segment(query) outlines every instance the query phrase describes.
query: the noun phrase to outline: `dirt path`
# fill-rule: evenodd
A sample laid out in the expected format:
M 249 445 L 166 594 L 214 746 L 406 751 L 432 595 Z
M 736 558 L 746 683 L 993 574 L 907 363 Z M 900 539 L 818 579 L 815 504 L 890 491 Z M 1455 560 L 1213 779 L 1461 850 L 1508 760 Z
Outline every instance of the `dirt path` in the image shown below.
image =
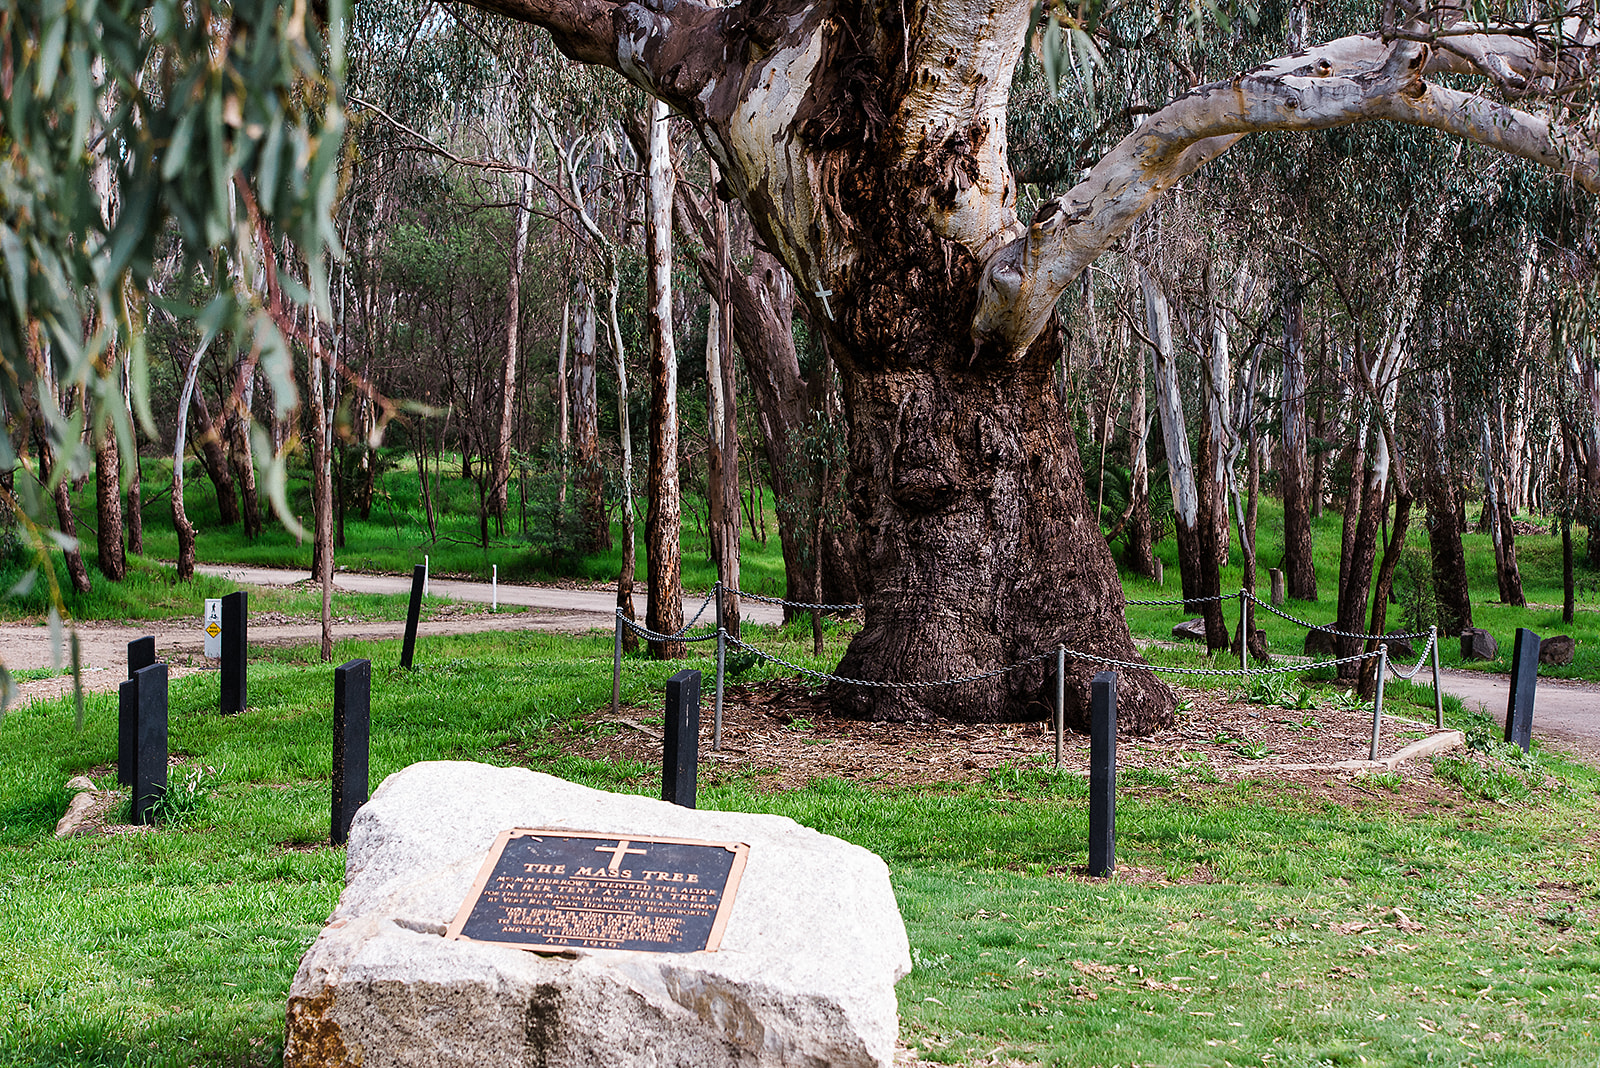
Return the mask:
M 429 593 L 455 601 L 419 624 L 420 636 L 510 630 L 538 630 L 574 633 L 609 627 L 615 611 L 615 595 L 612 589 L 498 585 L 499 604 L 514 611 L 493 614 L 477 606 L 488 606 L 493 592 L 489 583 L 434 578 Z M 127 642 L 145 634 L 155 635 L 159 655 L 170 663 L 174 677 L 213 667 L 204 658 L 199 615 L 191 622 L 132 623 L 90 622 L 78 624 L 86 688 L 111 691 L 125 676 Z M 1600 762 L 1600 685 L 1582 681 L 1541 679 L 1535 696 L 1534 733 L 1591 762 Z M 1441 673 L 1444 690 L 1461 698 L 1468 709 L 1483 708 L 1503 724 L 1509 691 L 1508 675 L 1447 670 Z M 54 658 L 48 629 L 42 625 L 0 624 L 0 659 L 12 670 L 50 668 Z M 256 613 L 250 622 L 250 641 L 266 645 L 302 644 L 319 640 L 320 628 L 316 621 Z M 250 585 L 290 585 L 311 580 L 305 571 L 225 565 L 198 565 L 199 570 Z M 410 591 L 407 577 L 341 572 L 335 575 L 335 587 L 343 591 L 392 594 Z M 393 639 L 403 636 L 404 622 L 367 622 L 335 621 L 335 639 Z M 70 690 L 69 679 L 51 678 L 22 683 L 23 697 L 48 698 Z M 743 604 L 745 618 L 760 623 L 782 622 L 780 608 L 748 600 Z M 686 597 L 686 611 L 692 613 L 699 607 L 700 597 Z M 635 596 L 636 608 L 642 616 L 642 596 Z

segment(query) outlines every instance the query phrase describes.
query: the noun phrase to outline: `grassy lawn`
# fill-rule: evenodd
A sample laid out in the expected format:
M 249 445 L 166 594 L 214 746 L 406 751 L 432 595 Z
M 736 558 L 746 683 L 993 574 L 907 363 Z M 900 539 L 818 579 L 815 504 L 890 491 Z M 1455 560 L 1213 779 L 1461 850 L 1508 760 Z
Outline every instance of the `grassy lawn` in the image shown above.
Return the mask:
M 1087 799 L 1084 781 L 1030 765 L 969 784 L 876 790 L 833 779 L 774 793 L 755 774 L 703 792 L 702 807 L 781 813 L 879 852 L 889 863 L 917 965 L 899 987 L 903 1039 L 929 1060 L 954 1063 L 1045 1063 L 1080 1066 L 1593 1065 L 1598 1062 L 1600 774 L 1547 754 L 1475 770 L 1442 761 L 1423 790 L 1380 779 L 1336 796 L 1324 782 L 1222 781 L 1182 769 L 1123 776 L 1118 817 L 1118 877 L 1086 880 Z M 85 771 L 114 783 L 115 697 L 91 694 L 85 731 L 75 734 L 70 700 L 16 709 L 0 726 L 0 906 L 8 920 L 0 935 L 0 1065 L 276 1065 L 281 1055 L 283 1005 L 294 968 L 342 889 L 344 850 L 327 847 L 332 673 L 306 649 L 271 649 L 251 664 L 251 710 L 235 718 L 215 716 L 215 675 L 191 675 L 172 684 L 172 752 L 184 759 L 174 824 L 145 834 L 54 840 L 50 831 L 66 805 L 65 779 Z M 551 743 L 553 726 L 597 732 L 615 727 L 573 725 L 609 699 L 610 640 L 522 633 L 430 639 L 419 671 L 398 670 L 396 643 L 342 643 L 335 659 L 374 659 L 373 781 L 418 759 L 518 760 L 575 781 L 616 790 L 647 771 L 636 763 L 573 759 Z M 630 661 L 624 699 L 656 702 L 672 665 Z M 806 628 L 760 634 L 761 644 L 808 663 Z

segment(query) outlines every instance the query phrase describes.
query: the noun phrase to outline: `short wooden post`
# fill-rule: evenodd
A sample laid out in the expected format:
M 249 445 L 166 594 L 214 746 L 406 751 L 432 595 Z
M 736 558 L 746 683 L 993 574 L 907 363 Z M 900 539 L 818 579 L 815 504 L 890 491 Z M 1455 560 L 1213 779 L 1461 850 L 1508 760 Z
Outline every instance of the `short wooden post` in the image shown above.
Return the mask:
M 368 659 L 356 659 L 337 667 L 334 674 L 332 802 L 330 840 L 333 845 L 345 844 L 355 812 L 368 800 L 370 741 L 370 697 L 371 665 Z
M 1117 676 L 1113 670 L 1096 674 L 1091 682 L 1091 742 L 1089 876 L 1106 877 L 1115 871 L 1115 800 L 1117 716 L 1116 707 Z
M 1162 559 L 1156 558 L 1154 561 L 1154 581 L 1157 587 L 1164 587 L 1164 565 Z
M 1270 598 L 1272 606 L 1281 608 L 1285 601 L 1285 584 L 1282 569 L 1273 568 L 1269 570 L 1270 590 Z
M 662 800 L 688 808 L 695 808 L 701 680 L 701 672 L 690 669 L 678 673 L 668 680 L 666 687 L 665 731 L 663 760 Z
M 123 685 L 132 687 L 136 709 L 135 750 L 133 756 L 132 806 L 133 824 L 142 825 L 155 823 L 154 805 L 165 794 L 168 783 L 167 767 L 168 753 L 168 685 L 167 666 L 161 662 L 140 669 L 134 679 Z
M 1507 743 L 1516 744 L 1526 753 L 1531 748 L 1531 727 L 1537 678 L 1540 636 L 1526 628 L 1518 628 L 1515 636 L 1510 689 L 1504 739 Z
M 404 669 L 412 667 L 420 610 L 426 582 L 426 565 L 415 565 L 413 569 L 412 584 L 400 664 Z
M 220 674 L 221 689 L 220 712 L 227 714 L 244 712 L 247 706 L 247 594 L 241 590 L 222 597 L 221 669 Z

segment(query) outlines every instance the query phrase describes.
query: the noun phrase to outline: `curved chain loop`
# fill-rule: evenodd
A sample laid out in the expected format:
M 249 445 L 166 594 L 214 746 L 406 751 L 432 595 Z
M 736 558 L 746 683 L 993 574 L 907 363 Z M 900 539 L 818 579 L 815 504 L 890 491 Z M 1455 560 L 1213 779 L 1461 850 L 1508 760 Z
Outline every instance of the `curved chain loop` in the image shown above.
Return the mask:
M 1238 598 L 1238 593 L 1205 597 L 1183 598 L 1167 600 L 1125 600 L 1125 606 L 1180 606 L 1192 604 L 1202 604 L 1214 602 L 1234 600 Z
M 816 670 L 799 665 L 745 643 L 739 639 L 729 636 L 728 643 L 766 660 L 780 664 L 795 671 L 831 682 L 864 687 L 891 689 L 926 689 L 981 681 L 1000 676 L 1020 668 L 1041 662 L 1056 655 L 1056 650 L 1050 650 L 1019 662 L 989 671 L 947 680 L 925 681 L 885 681 L 852 679 Z
M 734 593 L 742 598 L 764 603 L 806 610 L 831 611 L 848 612 L 863 609 L 865 605 L 859 604 L 819 604 L 796 602 L 745 592 L 728 586 L 729 591 Z
M 1390 667 L 1393 674 L 1402 680 L 1409 680 L 1415 677 L 1421 670 L 1433 649 L 1435 641 L 1435 634 L 1429 633 L 1429 640 L 1425 646 L 1417 662 L 1409 672 L 1398 669 L 1391 662 Z
M 1247 592 L 1245 595 L 1257 606 L 1308 629 L 1347 639 L 1384 641 L 1385 640 L 1412 640 L 1428 636 L 1427 631 L 1409 632 L 1396 632 L 1384 634 L 1354 633 L 1340 631 L 1330 626 L 1316 624 L 1289 614 Z
M 652 642 L 663 642 L 680 641 L 686 643 L 713 641 L 717 638 L 717 632 L 693 636 L 687 636 L 681 631 L 676 634 L 670 635 L 660 634 L 638 624 L 624 616 L 619 608 L 616 616 L 617 620 L 640 637 Z

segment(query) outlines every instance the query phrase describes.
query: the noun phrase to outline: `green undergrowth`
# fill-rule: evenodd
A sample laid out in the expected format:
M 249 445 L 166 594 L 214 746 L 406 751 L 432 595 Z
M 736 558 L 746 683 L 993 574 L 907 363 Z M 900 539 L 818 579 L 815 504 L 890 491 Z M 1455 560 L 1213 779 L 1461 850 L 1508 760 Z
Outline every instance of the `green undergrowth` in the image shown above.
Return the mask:
M 1087 879 L 1088 784 L 1035 762 L 997 769 L 977 784 L 878 789 L 831 779 L 780 792 L 744 776 L 701 791 L 701 807 L 778 813 L 867 847 L 885 858 L 908 929 L 914 969 L 899 985 L 903 1040 L 935 1063 L 1222 1068 L 1227 1065 L 1592 1065 L 1600 1061 L 1596 993 L 1600 980 L 1600 872 L 1594 858 L 1600 820 L 1600 774 L 1550 754 L 1510 752 L 1477 729 L 1473 748 L 1437 760 L 1431 776 L 1365 780 L 1227 781 L 1153 765 L 1120 778 L 1115 878 Z M 150 832 L 56 840 L 50 832 L 67 805 L 66 778 L 83 772 L 114 788 L 115 697 L 92 693 L 80 734 L 68 699 L 24 705 L 0 725 L 0 971 L 0 1065 L 278 1065 L 288 982 L 342 889 L 344 850 L 328 847 L 332 670 L 305 648 L 261 652 L 251 666 L 248 711 L 220 717 L 215 674 L 188 675 L 172 682 L 173 791 L 166 824 Z M 596 787 L 656 792 L 656 768 L 566 754 L 559 739 L 610 728 L 593 712 L 610 702 L 611 638 L 515 633 L 426 639 L 412 671 L 397 667 L 397 643 L 340 643 L 334 658 L 373 660 L 372 782 L 419 759 L 465 759 L 530 766 Z M 622 698 L 630 704 L 658 704 L 666 677 L 687 665 L 627 657 Z M 756 641 L 810 664 L 808 628 L 751 628 Z M 835 627 L 823 665 L 836 659 L 846 633 Z M 750 665 L 742 682 L 780 672 Z M 711 668 L 701 646 L 687 666 Z

